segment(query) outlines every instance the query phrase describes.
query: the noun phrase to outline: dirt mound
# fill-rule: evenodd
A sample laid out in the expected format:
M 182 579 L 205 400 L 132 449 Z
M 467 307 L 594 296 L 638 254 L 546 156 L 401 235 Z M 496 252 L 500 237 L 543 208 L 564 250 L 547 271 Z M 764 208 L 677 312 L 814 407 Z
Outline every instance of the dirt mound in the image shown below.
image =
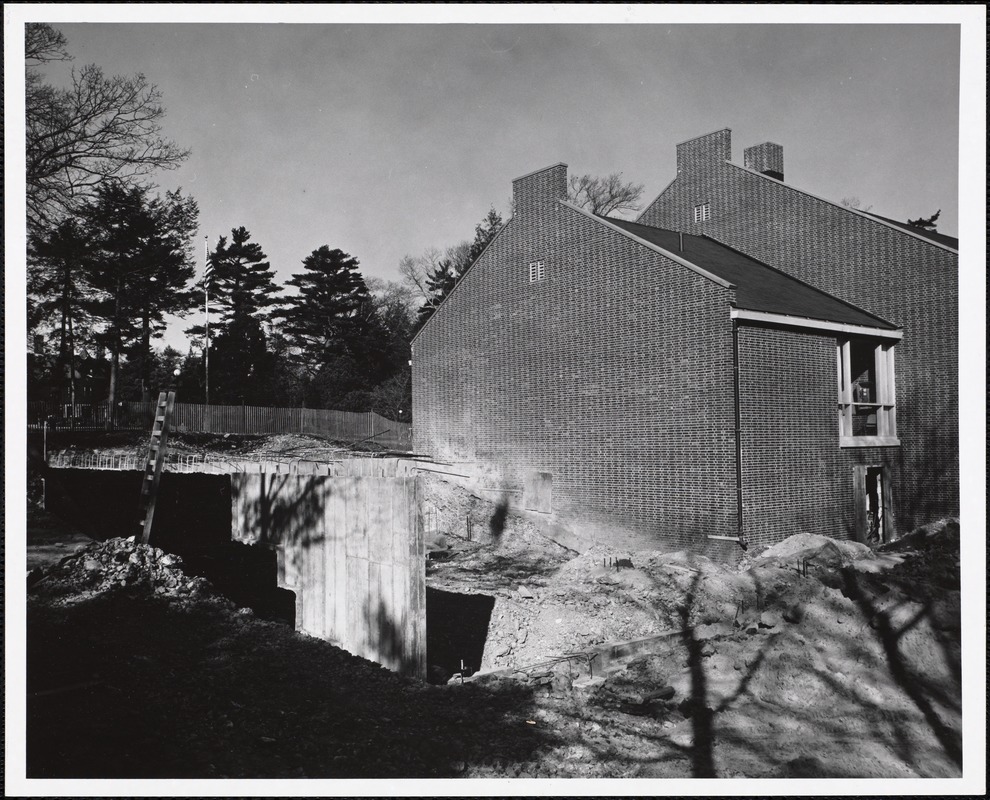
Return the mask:
M 132 538 L 111 538 L 104 542 L 94 543 L 63 559 L 53 566 L 34 570 L 28 574 L 29 593 L 53 603 L 72 603 L 104 593 L 123 589 L 135 592 L 144 592 L 178 598 L 212 599 L 217 597 L 208 581 L 200 577 L 190 577 L 183 571 L 181 557 L 151 546 L 138 543 Z
M 849 563 L 857 559 L 870 557 L 872 553 L 870 548 L 858 542 L 838 540 L 816 534 L 798 533 L 764 550 L 759 556 L 763 559 L 790 560 L 803 559 L 817 559 L 831 563 Z

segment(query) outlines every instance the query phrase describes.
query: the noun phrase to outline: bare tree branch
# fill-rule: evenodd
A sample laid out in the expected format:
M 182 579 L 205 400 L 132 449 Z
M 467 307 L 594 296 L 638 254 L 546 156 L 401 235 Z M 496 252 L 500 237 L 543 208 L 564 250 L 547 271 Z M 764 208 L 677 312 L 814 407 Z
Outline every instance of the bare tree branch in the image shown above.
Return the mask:
M 105 184 L 143 183 L 156 170 L 177 168 L 190 154 L 161 136 L 161 122 L 165 114 L 160 91 L 142 75 L 106 77 L 98 66 L 92 64 L 72 73 L 72 86 L 61 90 L 44 83 L 34 64 L 68 59 L 62 34 L 47 25 L 28 25 L 26 41 L 28 60 L 26 106 L 27 206 L 30 227 L 60 219 L 94 197 L 96 189 Z
M 586 208 L 595 214 L 604 215 L 626 212 L 633 212 L 639 210 L 639 201 L 644 189 L 644 185 L 622 182 L 621 173 L 613 173 L 604 178 L 594 177 L 589 175 L 571 176 L 569 183 L 569 197 L 572 203 L 582 208 Z

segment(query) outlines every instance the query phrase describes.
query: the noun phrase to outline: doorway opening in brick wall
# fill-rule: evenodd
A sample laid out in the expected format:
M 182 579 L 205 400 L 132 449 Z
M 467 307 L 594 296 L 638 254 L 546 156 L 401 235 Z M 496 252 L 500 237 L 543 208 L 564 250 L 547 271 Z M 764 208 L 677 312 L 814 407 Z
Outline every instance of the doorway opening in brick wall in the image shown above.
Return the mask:
M 889 485 L 887 472 L 883 466 L 875 465 L 859 465 L 854 468 L 854 494 L 856 506 L 857 538 L 861 541 L 871 545 L 883 544 L 888 541 L 888 531 Z

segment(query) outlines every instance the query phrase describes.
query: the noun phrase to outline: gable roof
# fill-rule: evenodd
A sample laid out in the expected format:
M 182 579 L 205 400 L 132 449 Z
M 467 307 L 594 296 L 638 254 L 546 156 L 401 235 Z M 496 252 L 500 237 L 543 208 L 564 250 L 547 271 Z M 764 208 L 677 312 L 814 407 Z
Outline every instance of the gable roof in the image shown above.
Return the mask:
M 958 253 L 958 240 L 941 234 L 931 235 L 932 232 L 902 223 L 874 214 L 849 207 L 796 187 L 774 177 L 735 163 L 731 161 L 725 161 L 728 165 L 765 180 L 770 181 L 797 193 L 810 197 L 852 214 L 860 216 L 906 233 L 911 236 L 941 247 L 951 252 Z
M 639 239 L 644 240 L 715 276 L 736 288 L 736 308 L 766 313 L 875 328 L 895 329 L 897 326 L 776 269 L 749 257 L 709 237 L 683 234 L 684 250 L 680 250 L 681 233 L 623 220 L 595 215 L 599 219 Z
M 901 222 L 867 211 L 860 211 L 862 213 L 879 220 L 906 230 L 915 235 L 923 237 L 942 245 L 958 250 L 959 239 L 935 231 L 931 231 L 911 225 L 905 222 Z

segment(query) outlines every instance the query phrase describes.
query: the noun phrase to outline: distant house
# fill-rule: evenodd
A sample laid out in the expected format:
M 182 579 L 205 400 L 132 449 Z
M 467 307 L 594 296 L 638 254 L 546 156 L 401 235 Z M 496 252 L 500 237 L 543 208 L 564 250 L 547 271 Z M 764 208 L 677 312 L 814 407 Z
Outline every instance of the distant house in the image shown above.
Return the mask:
M 917 524 L 958 512 L 957 240 L 827 201 L 784 183 L 782 148 L 770 142 L 746 149 L 743 167 L 731 162 L 730 131 L 722 130 L 677 145 L 677 176 L 634 223 L 591 214 L 567 202 L 567 166 L 560 163 L 513 180 L 514 214 L 413 341 L 414 448 L 448 461 L 477 462 L 512 486 L 527 487 L 528 504 L 568 526 L 585 545 L 598 541 L 629 548 L 688 549 L 731 558 L 739 542 L 764 546 L 801 531 L 864 541 L 894 538 Z

